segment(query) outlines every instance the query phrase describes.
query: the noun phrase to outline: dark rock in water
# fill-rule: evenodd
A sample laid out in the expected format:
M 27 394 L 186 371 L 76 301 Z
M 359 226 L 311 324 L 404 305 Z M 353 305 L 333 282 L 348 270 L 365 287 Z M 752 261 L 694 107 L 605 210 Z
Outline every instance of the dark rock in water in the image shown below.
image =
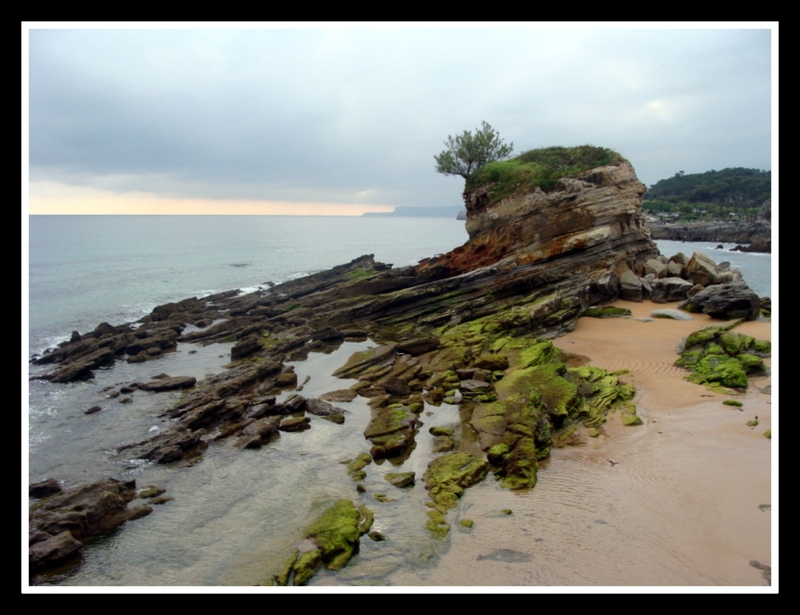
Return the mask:
M 384 478 L 394 486 L 400 488 L 404 488 L 412 486 L 415 484 L 415 472 L 401 472 L 399 473 L 388 473 L 384 475 Z
M 135 384 L 141 390 L 152 391 L 159 392 L 189 388 L 195 385 L 196 381 L 196 377 L 186 376 L 180 376 L 176 377 L 170 377 L 158 379 L 154 381 Z
M 151 507 L 128 508 L 128 504 L 136 497 L 135 481 L 120 482 L 112 478 L 60 492 L 32 507 L 29 516 L 29 563 L 31 572 L 36 572 L 59 563 L 76 554 L 82 547 L 86 539 L 107 534 L 125 522 L 149 514 Z
M 376 408 L 373 412 L 372 418 L 364 433 L 365 437 L 371 441 L 373 446 L 370 452 L 373 458 L 377 459 L 401 456 L 413 446 L 417 427 L 421 424 L 411 407 L 403 404 L 394 404 L 384 408 Z
M 529 554 L 510 549 L 498 549 L 486 555 L 479 555 L 475 558 L 478 560 L 484 560 L 484 559 L 510 563 L 519 563 L 532 561 L 533 557 Z
M 322 417 L 337 423 L 343 423 L 345 411 L 325 401 L 318 399 L 307 399 L 306 401 L 305 410 L 311 414 Z
M 62 491 L 62 489 L 58 481 L 53 478 L 49 478 L 36 483 L 32 483 L 29 487 L 29 497 L 38 498 L 48 497 Z
M 253 334 L 237 342 L 231 349 L 231 360 L 238 360 L 253 354 L 262 349 L 263 344 L 259 335 Z
M 319 400 L 330 402 L 349 402 L 356 398 L 357 392 L 352 389 L 339 389 L 337 390 L 328 392 L 319 396 Z
M 272 416 L 270 417 L 258 420 L 251 423 L 244 428 L 240 437 L 236 445 L 240 448 L 260 448 L 278 429 L 281 423 L 281 416 Z
M 281 431 L 291 432 L 307 430 L 311 427 L 309 417 L 291 417 L 283 420 L 278 428 Z
M 182 426 L 178 426 L 137 445 L 143 450 L 138 457 L 155 461 L 159 463 L 167 463 L 179 460 L 198 452 L 207 446 L 202 440 L 203 430 L 195 428 L 191 429 Z
M 738 245 L 733 248 L 732 251 L 748 252 L 755 253 L 771 253 L 771 238 L 767 237 L 768 238 L 757 238 L 753 240 L 753 242 L 748 245 Z
M 653 239 L 662 239 L 689 242 L 704 242 L 745 243 L 750 244 L 759 241 L 769 241 L 771 237 L 771 223 L 767 220 L 758 220 L 751 222 L 706 222 L 686 224 L 653 225 L 652 230 Z

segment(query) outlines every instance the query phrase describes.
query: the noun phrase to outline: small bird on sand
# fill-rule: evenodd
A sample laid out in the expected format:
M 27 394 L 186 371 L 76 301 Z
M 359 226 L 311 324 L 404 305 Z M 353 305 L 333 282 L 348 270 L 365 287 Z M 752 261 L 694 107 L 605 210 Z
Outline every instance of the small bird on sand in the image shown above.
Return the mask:
M 611 464 L 612 467 L 618 464 L 619 462 L 609 459 L 606 460 Z

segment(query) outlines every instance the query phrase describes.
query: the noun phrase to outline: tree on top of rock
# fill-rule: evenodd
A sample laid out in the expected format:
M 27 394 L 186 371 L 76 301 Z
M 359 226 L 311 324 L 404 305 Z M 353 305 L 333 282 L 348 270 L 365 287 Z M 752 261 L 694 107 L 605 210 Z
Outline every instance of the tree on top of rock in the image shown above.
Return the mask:
M 446 175 L 459 175 L 466 179 L 476 170 L 487 163 L 510 157 L 513 150 L 513 143 L 505 144 L 497 132 L 484 120 L 480 129 L 476 129 L 474 134 L 470 131 L 464 131 L 461 135 L 449 136 L 445 142 L 447 149 L 434 157 L 436 162 L 436 171 Z

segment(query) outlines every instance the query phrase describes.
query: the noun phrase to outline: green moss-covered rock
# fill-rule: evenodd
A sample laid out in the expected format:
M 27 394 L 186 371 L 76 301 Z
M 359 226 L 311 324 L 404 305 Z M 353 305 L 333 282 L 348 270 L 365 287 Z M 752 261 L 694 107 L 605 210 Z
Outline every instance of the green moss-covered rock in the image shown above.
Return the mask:
M 366 479 L 366 473 L 363 469 L 372 462 L 372 456 L 367 453 L 360 453 L 355 459 L 348 463 L 347 470 L 352 479 L 357 482 Z
M 718 339 L 719 345 L 723 348 L 725 353 L 732 356 L 746 351 L 755 341 L 753 337 L 729 331 L 724 331 L 719 334 Z
M 747 375 L 762 373 L 766 370 L 762 357 L 769 354 L 770 344 L 732 330 L 741 320 L 722 326 L 709 326 L 691 334 L 685 341 L 683 351 L 674 365 L 691 370 L 687 380 L 721 390 L 728 388 L 741 389 L 747 388 Z
M 538 465 L 536 447 L 533 438 L 523 437 L 518 440 L 511 451 L 503 458 L 503 475 L 501 483 L 504 488 L 514 489 L 530 488 L 536 485 Z
M 600 306 L 596 307 L 592 307 L 588 308 L 583 312 L 583 316 L 588 317 L 601 318 L 624 317 L 630 317 L 631 313 L 630 309 L 611 306 Z
M 750 375 L 762 373 L 765 371 L 765 366 L 763 360 L 759 357 L 755 355 L 747 353 L 742 353 L 737 356 L 738 361 L 742 366 L 746 374 Z
M 501 371 L 506 369 L 509 365 L 508 359 L 503 355 L 491 353 L 484 353 L 475 361 L 474 365 L 475 367 L 489 371 Z
M 338 570 L 348 562 L 357 548 L 360 536 L 368 532 L 373 522 L 372 512 L 364 507 L 356 507 L 352 501 L 344 499 L 338 501 L 328 509 L 308 528 L 306 535 L 319 549 L 322 561 L 329 570 Z M 297 571 L 297 563 L 294 570 Z
M 747 388 L 747 375 L 738 359 L 724 355 L 711 354 L 704 357 L 694 366 L 694 372 L 688 376 L 687 380 L 699 384 L 715 384 L 731 388 Z
M 465 489 L 483 480 L 488 472 L 489 466 L 488 462 L 465 452 L 446 454 L 436 458 L 429 464 L 424 476 L 425 486 L 434 502 L 447 508 L 453 508 Z
M 434 440 L 432 444 L 432 452 L 437 453 L 445 452 L 449 452 L 453 450 L 456 446 L 456 442 L 452 437 L 448 436 L 437 436 Z
M 571 374 L 581 380 L 580 389 L 584 398 L 583 404 L 578 413 L 586 426 L 597 427 L 605 421 L 605 417 L 612 408 L 619 407 L 623 409 L 623 423 L 627 425 L 640 425 L 641 421 L 636 414 L 635 404 L 630 403 L 635 394 L 635 388 L 631 385 L 622 383 L 617 376 L 604 369 L 592 366 L 583 366 L 569 370 Z
M 419 422 L 416 414 L 411 407 L 400 404 L 393 404 L 387 407 L 380 407 L 373 410 L 371 421 L 365 430 L 364 434 L 372 443 L 371 456 L 376 459 L 401 456 L 407 452 L 414 443 L 415 430 Z
M 530 367 L 559 361 L 561 357 L 561 351 L 549 341 L 537 342 L 531 345 L 521 349 L 519 361 L 522 367 Z
M 415 484 L 415 472 L 400 472 L 398 473 L 388 473 L 383 476 L 387 481 L 396 487 L 401 488 L 409 487 Z
M 727 399 L 722 402 L 725 405 L 737 407 L 741 407 L 744 405 L 741 401 L 729 399 Z
M 431 426 L 428 432 L 434 436 L 452 436 L 454 432 L 453 433 L 453 429 L 437 426 Z
M 760 356 L 769 356 L 771 352 L 771 342 L 766 340 L 755 340 L 752 346 L 751 351 L 758 354 Z
M 299 553 L 295 550 L 291 556 L 285 562 L 278 572 L 272 576 L 271 583 L 267 582 L 268 585 L 286 586 L 294 569 L 294 565 L 297 560 Z
M 497 466 L 502 466 L 503 461 L 511 451 L 511 446 L 504 442 L 502 442 L 491 447 L 487 452 L 487 458 L 490 464 Z
M 624 426 L 636 426 L 644 424 L 641 419 L 637 414 L 634 405 L 627 402 L 622 404 L 621 419 Z
M 315 549 L 303 553 L 299 555 L 293 565 L 293 573 L 294 571 L 293 584 L 296 586 L 301 586 L 307 584 L 317 571 L 322 564 L 323 560 L 322 553 L 320 549 Z

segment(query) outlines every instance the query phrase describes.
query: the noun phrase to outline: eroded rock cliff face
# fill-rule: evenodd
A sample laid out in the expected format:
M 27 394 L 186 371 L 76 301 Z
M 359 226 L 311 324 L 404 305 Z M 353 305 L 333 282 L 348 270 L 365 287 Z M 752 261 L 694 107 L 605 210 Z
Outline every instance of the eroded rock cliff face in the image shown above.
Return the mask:
M 532 325 L 540 334 L 570 327 L 577 313 L 591 305 L 616 299 L 619 295 L 619 276 L 627 270 L 643 277 L 645 262 L 659 255 L 641 211 L 642 196 L 646 188 L 638 179 L 631 164 L 623 160 L 619 164 L 592 169 L 573 178 L 561 178 L 550 191 L 537 187 L 497 199 L 492 197 L 493 185 L 489 183 L 465 193 L 469 239 L 466 244 L 443 256 L 423 262 L 416 269 L 422 275 L 446 276 L 475 275 L 483 268 L 489 267 L 499 294 L 505 297 L 516 294 L 530 301 L 556 294 L 558 303 L 540 307 Z M 549 318 L 565 308 L 564 319 Z M 573 313 L 568 307 L 579 308 Z

